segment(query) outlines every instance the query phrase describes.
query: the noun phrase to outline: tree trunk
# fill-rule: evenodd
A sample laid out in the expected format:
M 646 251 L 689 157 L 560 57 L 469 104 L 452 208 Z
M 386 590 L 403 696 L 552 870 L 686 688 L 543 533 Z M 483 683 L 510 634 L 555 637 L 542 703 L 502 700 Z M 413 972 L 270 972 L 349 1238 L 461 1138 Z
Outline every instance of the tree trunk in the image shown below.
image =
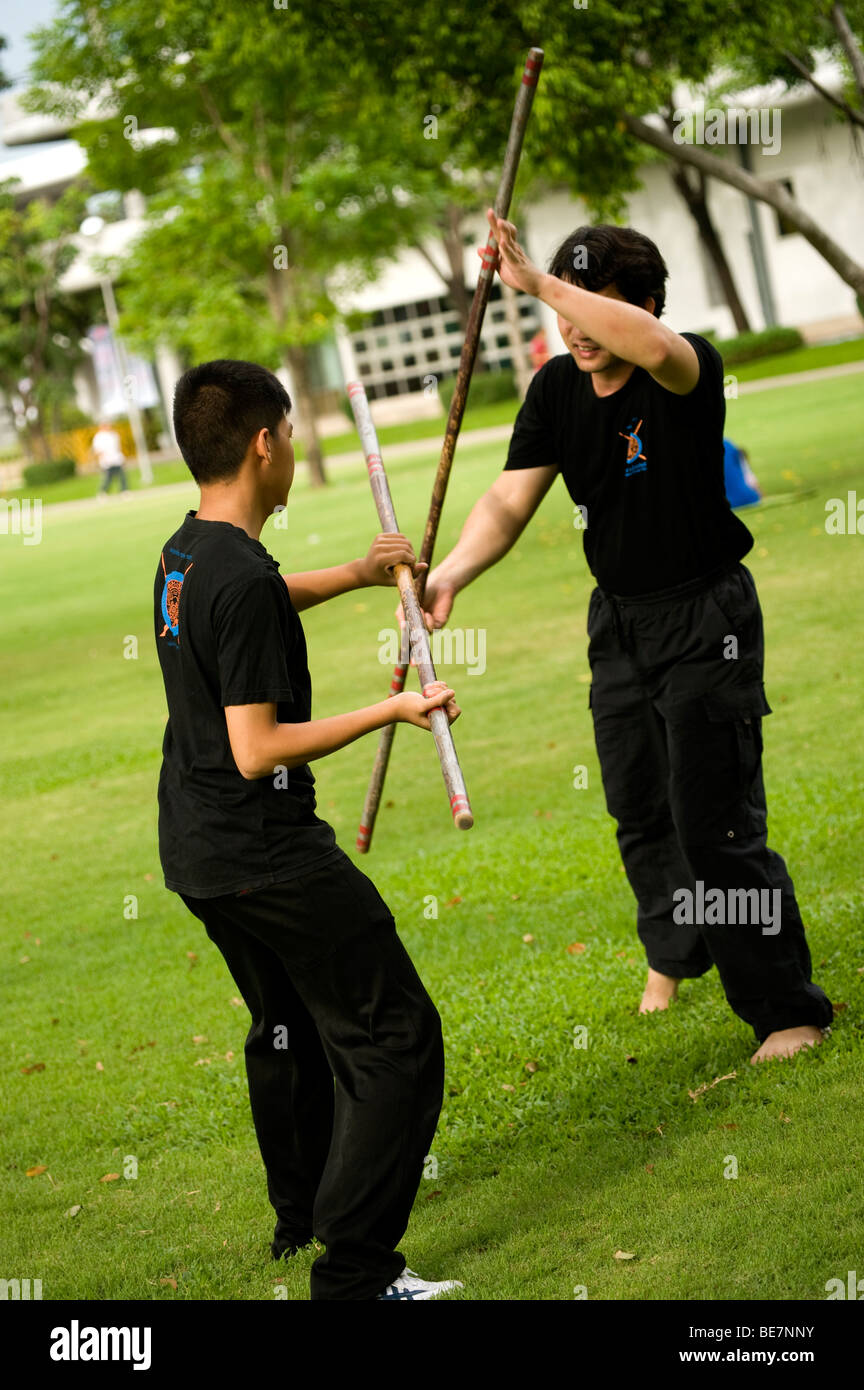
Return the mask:
M 519 309 L 518 296 L 515 290 L 501 281 L 502 299 L 505 311 L 507 328 L 511 346 L 511 355 L 513 360 L 516 383 L 520 399 L 524 401 L 527 390 L 532 378 L 532 372 L 528 359 L 525 345 L 522 339 L 522 330 Z
M 823 99 L 842 113 L 847 119 L 854 134 L 857 127 L 864 127 L 864 113 L 855 109 L 835 93 L 830 91 L 817 81 L 814 75 L 796 55 L 786 48 L 777 48 L 777 52 L 793 69 L 800 78 L 808 83 Z
M 442 240 L 446 255 L 450 273 L 447 279 L 448 293 L 454 308 L 458 313 L 463 334 L 467 332 L 471 303 L 471 298 L 465 282 L 464 263 L 464 249 L 462 237 L 463 210 L 457 204 L 448 204 L 446 212 L 446 222 L 442 235 Z
M 312 485 L 318 487 L 325 485 L 327 481 L 314 412 L 314 403 L 309 383 L 308 366 L 305 349 L 301 346 L 289 346 L 284 349 L 285 362 L 290 372 L 296 400 L 298 420 L 298 432 L 303 439 L 306 450 L 306 460 Z
M 722 243 L 712 220 L 708 206 L 706 192 L 706 177 L 702 171 L 697 171 L 696 183 L 691 182 L 688 170 L 679 164 L 670 170 L 672 181 L 684 200 L 696 224 L 701 241 L 717 272 L 726 301 L 731 311 L 738 333 L 750 332 L 751 328 L 746 311 L 740 298 Z
M 315 416 L 314 403 L 309 383 L 307 353 L 302 345 L 286 345 L 283 349 L 283 361 L 290 372 L 295 398 L 297 429 L 304 441 L 310 478 L 313 487 L 323 486 L 327 482 Z M 272 266 L 268 269 L 267 284 L 267 296 L 272 315 L 279 329 L 284 332 L 286 284 L 290 273 Z M 283 243 L 288 244 L 288 229 L 281 228 L 280 233 Z
M 747 196 L 771 205 L 790 222 L 858 295 L 864 296 L 864 265 L 857 262 L 793 199 L 779 181 L 762 179 L 696 145 L 677 144 L 669 133 L 624 110 L 620 116 L 627 129 L 638 139 L 672 158 L 675 162 L 688 164 L 736 188 Z
M 31 443 L 35 444 L 34 452 L 37 458 L 42 461 L 49 461 L 51 457 L 48 441 L 45 434 L 41 408 L 36 407 L 40 410 L 37 419 L 29 423 L 29 432 Z
M 832 6 L 831 18 L 850 64 L 860 99 L 864 102 L 864 56 L 858 45 L 843 8 L 838 2 Z

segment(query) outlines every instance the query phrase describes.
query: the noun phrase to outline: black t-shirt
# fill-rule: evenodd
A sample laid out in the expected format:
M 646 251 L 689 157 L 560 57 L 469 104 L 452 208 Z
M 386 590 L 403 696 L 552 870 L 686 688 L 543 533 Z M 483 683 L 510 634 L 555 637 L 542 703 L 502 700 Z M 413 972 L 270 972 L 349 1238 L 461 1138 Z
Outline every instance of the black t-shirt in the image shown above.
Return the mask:
M 200 899 L 264 887 L 294 877 L 338 851 L 333 829 L 315 814 L 314 778 L 307 764 L 248 781 L 238 771 L 230 748 L 224 706 L 276 702 L 278 722 L 307 722 L 311 716 L 311 688 L 303 628 L 277 564 L 262 544 L 229 522 L 199 520 L 191 510 L 161 551 L 154 587 L 156 641 L 169 710 L 158 791 L 160 856 L 167 887 Z
M 583 543 L 587 562 L 601 588 L 622 596 L 655 592 L 681 584 L 741 558 L 753 547 L 753 536 L 732 511 L 725 496 L 723 434 L 725 415 L 722 360 L 716 349 L 700 335 L 684 333 L 699 357 L 700 375 L 696 387 L 685 397 L 662 388 L 644 369 L 636 367 L 623 387 L 606 397 L 596 396 L 588 373 L 582 373 L 569 353 L 552 358 L 535 374 L 515 423 L 506 465 L 507 470 L 556 464 L 574 503 L 585 508 Z

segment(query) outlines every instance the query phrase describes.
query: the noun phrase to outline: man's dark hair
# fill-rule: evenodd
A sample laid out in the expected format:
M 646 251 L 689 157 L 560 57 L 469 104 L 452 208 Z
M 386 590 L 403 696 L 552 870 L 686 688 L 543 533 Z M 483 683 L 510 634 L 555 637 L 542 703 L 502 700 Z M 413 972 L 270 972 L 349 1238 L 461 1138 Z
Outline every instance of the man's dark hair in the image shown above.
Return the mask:
M 548 273 L 595 293 L 613 283 L 628 302 L 642 306 L 647 298 L 652 297 L 655 301 L 653 313 L 659 319 L 665 304 L 665 287 L 668 271 L 657 247 L 651 239 L 634 229 L 607 224 L 580 226 L 561 243 L 550 261 Z
M 250 362 L 219 358 L 192 368 L 180 378 L 175 388 L 173 412 L 174 430 L 181 453 L 195 480 L 200 484 L 229 480 L 237 473 L 252 438 L 264 427 L 275 434 L 281 419 L 292 409 L 290 396 L 276 376 L 266 368 Z

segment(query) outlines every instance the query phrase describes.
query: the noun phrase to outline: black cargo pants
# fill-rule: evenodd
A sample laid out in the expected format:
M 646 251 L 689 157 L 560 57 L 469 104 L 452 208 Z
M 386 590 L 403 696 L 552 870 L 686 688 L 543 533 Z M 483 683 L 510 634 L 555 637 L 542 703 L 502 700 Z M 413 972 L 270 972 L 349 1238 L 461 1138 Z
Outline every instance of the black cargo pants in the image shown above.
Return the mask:
M 180 895 L 219 949 L 253 1018 L 244 1049 L 251 1107 L 272 1205 L 277 1215 L 273 1254 L 317 1238 L 327 1247 L 311 1270 L 311 1299 L 364 1301 L 372 1299 L 400 1275 L 406 1263 L 396 1248 L 405 1231 L 443 1101 L 444 1061 L 440 1018 L 396 932 L 394 918 L 372 882 L 340 851 L 320 867 L 273 887 L 207 899 Z
M 624 867 L 637 900 L 637 929 L 651 967 L 672 978 L 697 977 L 716 964 L 730 1007 L 752 1026 L 760 1043 L 773 1031 L 806 1024 L 827 1027 L 834 1011 L 824 992 L 811 982 L 811 960 L 793 887 L 784 859 L 767 845 L 766 805 L 761 766 L 763 716 L 771 712 L 763 691 L 763 623 L 753 575 L 740 563 L 686 585 L 642 597 L 617 597 L 596 587 L 591 596 L 588 618 L 589 660 L 592 672 L 590 703 L 608 810 L 617 822 L 617 836 Z M 744 903 L 779 906 L 777 921 L 742 919 Z M 700 904 L 711 889 L 715 906 L 699 914 Z

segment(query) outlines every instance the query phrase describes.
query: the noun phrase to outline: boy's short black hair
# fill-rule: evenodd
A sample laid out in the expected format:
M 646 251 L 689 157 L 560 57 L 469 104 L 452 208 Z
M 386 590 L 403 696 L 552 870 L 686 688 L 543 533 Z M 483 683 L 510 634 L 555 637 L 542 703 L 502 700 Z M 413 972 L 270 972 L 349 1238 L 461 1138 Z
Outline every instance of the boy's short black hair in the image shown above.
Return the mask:
M 563 241 L 554 254 L 549 265 L 549 274 L 596 293 L 613 283 L 627 301 L 640 307 L 649 296 L 655 300 L 653 314 L 660 318 L 665 304 L 665 287 L 668 271 L 657 247 L 651 239 L 634 229 L 607 224 L 581 226 Z
M 281 420 L 291 409 L 291 399 L 283 385 L 271 371 L 255 363 L 219 358 L 186 371 L 175 387 L 173 412 L 174 431 L 182 455 L 196 481 L 201 484 L 228 480 L 237 473 L 252 438 L 264 427 L 275 433 Z

